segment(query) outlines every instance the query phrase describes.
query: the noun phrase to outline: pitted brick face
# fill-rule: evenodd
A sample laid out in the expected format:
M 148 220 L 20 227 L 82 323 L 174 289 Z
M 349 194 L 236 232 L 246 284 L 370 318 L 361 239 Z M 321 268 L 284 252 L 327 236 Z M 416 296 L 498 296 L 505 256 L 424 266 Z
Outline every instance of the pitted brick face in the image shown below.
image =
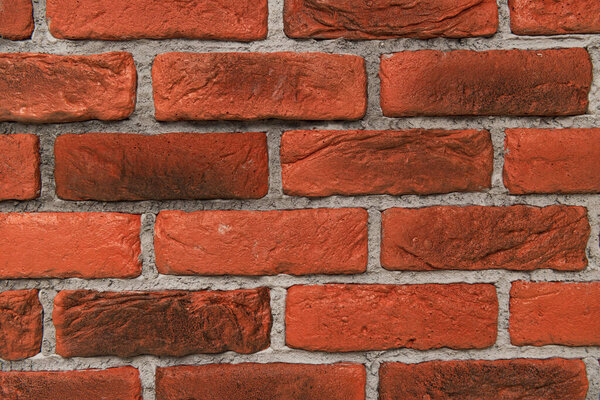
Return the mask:
M 9 291 L 0 293 L 0 359 L 9 360 L 17 360 L 31 357 L 39 353 L 41 349 L 42 335 L 42 306 L 38 298 L 38 290 L 21 290 L 19 291 Z

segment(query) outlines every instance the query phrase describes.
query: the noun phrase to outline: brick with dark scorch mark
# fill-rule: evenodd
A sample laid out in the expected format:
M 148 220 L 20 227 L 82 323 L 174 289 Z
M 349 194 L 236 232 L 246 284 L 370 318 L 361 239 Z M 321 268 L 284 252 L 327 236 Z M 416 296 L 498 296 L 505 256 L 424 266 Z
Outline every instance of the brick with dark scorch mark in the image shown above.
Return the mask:
M 252 353 L 268 348 L 270 341 L 271 318 L 268 288 L 246 290 L 189 292 L 183 291 L 143 292 L 101 292 L 85 290 L 61 291 L 55 298 L 53 316 L 56 332 L 56 352 L 63 357 L 86 357 L 111 355 L 125 357 L 147 354 L 162 356 L 182 356 L 199 353 L 220 353 L 226 351 L 234 351 L 240 353 Z
M 425 39 L 436 37 L 463 38 L 477 36 L 490 36 L 496 32 L 498 24 L 498 8 L 495 0 L 434 0 L 383 2 L 374 3 L 362 0 L 285 0 L 284 15 L 284 27 L 286 35 L 293 38 L 311 38 L 328 39 L 337 38 L 360 39 L 380 39 L 410 37 Z
M 493 269 L 528 270 L 547 268 L 564 271 L 576 271 L 584 269 L 587 265 L 586 248 L 590 233 L 590 226 L 585 208 L 572 206 L 550 206 L 542 208 L 517 205 L 509 207 L 493 207 L 471 206 L 464 207 L 444 206 L 409 209 L 396 208 L 385 210 L 382 219 L 382 241 L 381 260 L 384 267 L 391 270 L 420 270 L 459 269 L 470 270 Z
M 416 364 L 384 363 L 380 369 L 379 392 L 381 400 L 466 399 L 504 400 L 508 399 L 551 400 L 585 400 L 588 384 L 585 364 L 580 360 L 571 360 L 554 358 L 543 360 L 527 359 L 467 361 L 435 361 Z
M 75 134 L 60 135 L 55 142 L 55 169 L 56 189 L 59 197 L 70 200 L 99 200 L 103 201 L 238 198 L 260 198 L 268 193 L 268 159 L 266 137 L 265 133 L 172 133 L 157 135 L 146 135 L 106 133 Z
M 559 116 L 585 114 L 588 107 L 588 100 L 592 79 L 592 66 L 589 54 L 584 48 L 543 50 L 508 50 L 476 51 L 460 50 L 447 52 L 434 50 L 408 51 L 382 56 L 380 71 L 381 89 L 381 107 L 385 116 L 392 117 L 425 116 L 459 116 L 494 115 L 517 116 Z

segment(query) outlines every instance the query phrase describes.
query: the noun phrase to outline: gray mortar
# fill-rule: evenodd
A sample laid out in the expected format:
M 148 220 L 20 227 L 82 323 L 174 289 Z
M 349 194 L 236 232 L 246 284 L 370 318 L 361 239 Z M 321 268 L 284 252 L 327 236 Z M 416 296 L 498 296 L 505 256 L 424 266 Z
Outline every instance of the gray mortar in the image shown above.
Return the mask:
M 44 334 L 42 352 L 31 359 L 14 362 L 0 361 L 0 370 L 67 370 L 132 365 L 140 370 L 145 400 L 154 399 L 155 367 L 188 364 L 256 362 L 331 363 L 344 361 L 364 364 L 367 369 L 367 400 L 377 399 L 378 369 L 382 362 L 394 361 L 413 363 L 436 360 L 578 357 L 585 361 L 590 385 L 587 400 L 600 399 L 600 347 L 534 346 L 517 347 L 511 345 L 508 333 L 509 293 L 511 282 L 517 280 L 542 281 L 600 281 L 600 250 L 599 246 L 600 200 L 599 195 L 542 195 L 510 196 L 502 183 L 504 128 L 549 128 L 600 127 L 600 35 L 566 35 L 542 37 L 520 37 L 510 33 L 507 0 L 498 0 L 500 15 L 499 33 L 490 38 L 413 40 L 409 39 L 361 41 L 333 40 L 290 40 L 283 32 L 283 0 L 269 0 L 269 34 L 266 40 L 249 43 L 190 40 L 143 40 L 118 42 L 57 40 L 50 35 L 45 18 L 45 0 L 34 0 L 35 30 L 32 41 L 14 42 L 0 39 L 0 52 L 44 52 L 56 54 L 92 54 L 113 51 L 127 51 L 133 54 L 138 72 L 138 98 L 135 112 L 128 120 L 117 122 L 92 121 L 79 123 L 38 125 L 0 122 L 0 133 L 34 133 L 40 137 L 42 156 L 42 194 L 38 200 L 19 202 L 0 202 L 0 212 L 78 212 L 91 211 L 141 213 L 143 223 L 141 232 L 143 267 L 142 275 L 135 279 L 49 279 L 0 281 L 0 291 L 38 287 L 44 310 Z M 204 52 L 240 52 L 311 51 L 360 55 L 366 59 L 369 82 L 367 115 L 359 121 L 342 122 L 280 121 L 274 120 L 250 122 L 186 122 L 160 123 L 154 120 L 151 79 L 151 66 L 155 55 L 171 51 Z M 245 200 L 106 202 L 71 202 L 58 199 L 54 192 L 53 174 L 54 162 L 53 147 L 55 138 L 61 133 L 126 132 L 152 134 L 171 132 L 239 132 L 260 131 L 268 134 L 270 177 L 270 189 L 267 196 L 258 200 Z M 271 348 L 255 354 L 242 355 L 231 352 L 215 355 L 195 355 L 181 358 L 146 356 L 131 357 L 63 358 L 55 354 L 55 332 L 51 318 L 54 296 L 62 289 L 131 290 L 226 290 L 270 286 L 274 322 L 271 334 Z M 224 209 L 258 210 L 320 208 L 363 207 L 369 211 L 369 255 L 367 272 L 361 275 L 292 277 L 287 275 L 264 277 L 182 277 L 159 275 L 154 264 L 152 232 L 156 214 L 164 209 L 195 210 Z M 594 62 L 594 78 L 588 114 L 580 116 L 553 118 L 521 117 L 385 118 L 379 108 L 379 55 L 406 50 L 433 49 L 447 50 L 530 49 L 561 48 L 586 46 Z M 492 283 L 496 286 L 499 302 L 498 341 L 489 349 L 460 351 L 448 349 L 421 351 L 409 349 L 342 353 L 311 352 L 287 348 L 285 344 L 284 308 L 287 287 L 297 284 L 321 284 L 330 282 L 349 283 L 421 284 L 428 283 Z M 405 129 L 409 128 L 486 129 L 491 131 L 495 153 L 493 187 L 485 192 L 424 196 L 364 196 L 311 199 L 291 197 L 282 194 L 279 149 L 281 135 L 286 129 Z M 548 270 L 525 272 L 496 270 L 474 271 L 394 272 L 382 270 L 379 260 L 381 211 L 393 207 L 421 207 L 435 205 L 468 205 L 472 204 L 493 206 L 519 204 L 542 206 L 554 204 L 580 205 L 587 207 L 592 228 L 587 250 L 590 264 L 583 272 L 559 272 Z

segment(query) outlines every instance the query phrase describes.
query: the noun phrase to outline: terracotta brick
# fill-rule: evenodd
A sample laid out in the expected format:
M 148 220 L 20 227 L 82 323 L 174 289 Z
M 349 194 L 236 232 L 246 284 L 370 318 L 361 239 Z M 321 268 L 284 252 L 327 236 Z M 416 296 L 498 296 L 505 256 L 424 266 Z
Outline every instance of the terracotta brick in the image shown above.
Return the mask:
M 400 348 L 409 348 L 423 350 L 446 347 L 456 349 L 486 348 L 493 345 L 496 339 L 498 304 L 494 286 L 487 284 L 438 284 L 416 285 L 353 285 L 332 284 L 320 286 L 294 286 L 289 289 L 286 301 L 286 343 L 290 347 L 313 351 L 325 351 L 329 352 L 382 350 Z
M 545 268 L 566 271 L 579 271 L 587 266 L 586 248 L 590 233 L 590 226 L 587 216 L 587 211 L 584 207 L 552 206 L 542 208 L 517 205 L 509 207 L 492 207 L 472 206 L 464 207 L 444 206 L 415 209 L 394 208 L 384 211 L 382 219 L 382 240 L 381 263 L 388 270 L 425 270 L 458 269 L 471 270 L 494 269 L 529 270 Z
M 47 0 L 47 17 L 50 23 L 50 31 L 55 37 L 67 39 L 91 39 L 122 40 L 147 38 L 154 39 L 169 39 L 178 38 L 233 40 L 248 41 L 266 38 L 267 32 L 267 21 L 268 13 L 267 0 L 232 0 L 198 1 L 165 0 L 149 2 L 144 0 Z
M 268 159 L 266 137 L 265 133 L 173 133 L 158 135 L 145 135 L 106 133 L 91 133 L 80 135 L 62 135 L 57 138 L 55 146 L 56 167 L 55 176 L 58 197 L 70 200 L 99 200 L 103 201 L 235 198 L 260 198 L 267 194 L 269 183 Z
M 510 313 L 509 330 L 512 344 L 519 346 L 527 345 L 540 346 L 556 344 L 570 346 L 600 346 L 600 282 L 580 283 L 546 282 L 513 282 L 510 294 Z
M 555 116 L 584 114 L 587 110 L 589 93 L 592 79 L 592 66 L 589 55 L 584 48 L 544 50 L 510 50 L 474 51 L 461 50 L 446 52 L 434 50 L 409 51 L 382 56 L 380 71 L 381 87 L 381 107 L 385 116 L 392 117 L 423 116 L 499 115 L 516 116 Z
M 14 121 L 28 123 L 49 123 L 82 121 L 95 119 L 102 120 L 121 120 L 126 118 L 134 111 L 135 105 L 137 81 L 136 69 L 131 54 L 122 51 L 95 55 L 67 56 L 21 53 L 0 54 L 0 121 Z
M 204 211 L 188 213 L 177 211 L 162 211 L 157 218 L 155 228 L 155 238 L 156 264 L 160 273 L 187 275 L 197 274 L 208 275 L 271 275 L 285 273 L 294 275 L 317 274 L 348 274 L 365 272 L 367 260 L 367 212 L 363 209 L 312 209 L 306 210 L 272 211 Z
M 380 369 L 379 392 L 381 400 L 401 399 L 405 400 L 440 399 L 482 399 L 495 400 L 518 399 L 541 400 L 585 400 L 588 386 L 585 365 L 581 360 L 554 359 L 545 360 L 523 359 L 484 361 L 436 361 L 417 364 L 384 363 Z
M 10 135 L 0 135 L 0 200 L 27 200 L 36 198 L 40 195 L 41 183 L 39 166 L 40 162 L 39 147 L 39 140 L 37 136 L 29 134 L 14 134 Z
M 45 278 L 57 278 L 76 277 L 89 279 L 96 278 L 130 278 L 138 276 L 141 272 L 140 251 L 140 216 L 115 213 L 0 213 L 0 237 L 11 238 L 0 242 L 0 279 Z
M 0 293 L 0 358 L 6 360 L 17 360 L 31 357 L 39 353 L 41 349 L 42 337 L 42 307 L 38 297 L 38 290 L 20 290 Z M 2 384 L 0 384 L 0 394 L 2 394 Z
M 507 129 L 506 133 L 504 169 L 503 173 L 505 185 L 512 194 L 547 193 L 600 193 L 600 166 L 598 162 L 600 155 L 600 129 Z
M 53 318 L 56 329 L 56 353 L 64 357 L 84 357 L 114 355 L 122 358 L 145 354 L 177 357 L 199 353 L 220 353 L 226 351 L 234 351 L 240 353 L 251 353 L 266 349 L 270 342 L 271 317 L 268 288 L 224 292 L 214 291 L 195 292 L 177 291 L 155 292 L 100 292 L 84 290 L 62 291 L 55 298 Z
M 158 368 L 156 374 L 156 400 L 165 400 L 190 398 L 199 399 L 218 399 L 241 400 L 251 399 L 272 400 L 295 399 L 332 400 L 365 400 L 366 375 L 364 366 L 353 364 L 316 365 L 272 363 L 268 364 L 217 364 L 197 366 L 180 366 L 165 368 Z
M 253 120 L 275 118 L 280 119 L 337 120 L 360 119 L 366 112 L 366 75 L 364 59 L 358 56 L 317 53 L 300 53 L 282 52 L 278 53 L 166 53 L 156 57 L 152 70 L 156 119 L 160 121 L 193 120 Z
M 0 372 L 0 394 L 3 400 L 79 400 L 83 399 L 90 400 L 104 400 L 109 398 L 115 400 L 142 400 L 142 390 L 138 370 L 132 367 L 121 367 L 102 370 L 50 371 L 23 372 L 19 371 L 7 372 Z
M 0 0 L 0 37 L 10 40 L 20 40 L 29 39 L 34 31 L 33 11 L 32 0 Z
M 425 39 L 436 37 L 462 38 L 476 36 L 491 36 L 496 32 L 498 24 L 498 12 L 495 0 L 428 0 L 410 3 L 392 2 L 371 3 L 360 0 L 325 1 L 305 0 L 286 0 L 284 11 L 284 28 L 287 35 L 293 38 L 315 38 L 326 39 L 337 38 L 360 39 L 380 39 L 410 37 Z
M 511 29 L 513 33 L 520 35 L 547 35 L 581 33 L 600 33 L 600 3 L 596 0 L 538 0 L 534 1 L 524 0 L 509 0 Z
M 405 131 L 292 131 L 284 133 L 281 144 L 282 175 L 284 192 L 289 195 L 315 197 L 335 195 L 402 194 L 427 194 L 472 191 L 479 191 L 490 187 L 493 168 L 493 150 L 489 132 L 472 130 L 455 131 L 433 130 L 409 130 Z

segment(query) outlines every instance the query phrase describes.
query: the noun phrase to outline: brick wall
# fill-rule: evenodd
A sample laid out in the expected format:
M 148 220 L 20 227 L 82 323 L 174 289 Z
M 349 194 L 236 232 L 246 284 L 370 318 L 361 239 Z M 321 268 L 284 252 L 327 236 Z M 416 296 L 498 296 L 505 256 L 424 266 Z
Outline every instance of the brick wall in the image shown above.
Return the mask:
M 600 7 L 596 0 L 433 0 L 400 2 L 348 0 L 160 0 L 0 0 L 0 399 L 349 399 L 363 400 L 481 398 L 600 399 Z

